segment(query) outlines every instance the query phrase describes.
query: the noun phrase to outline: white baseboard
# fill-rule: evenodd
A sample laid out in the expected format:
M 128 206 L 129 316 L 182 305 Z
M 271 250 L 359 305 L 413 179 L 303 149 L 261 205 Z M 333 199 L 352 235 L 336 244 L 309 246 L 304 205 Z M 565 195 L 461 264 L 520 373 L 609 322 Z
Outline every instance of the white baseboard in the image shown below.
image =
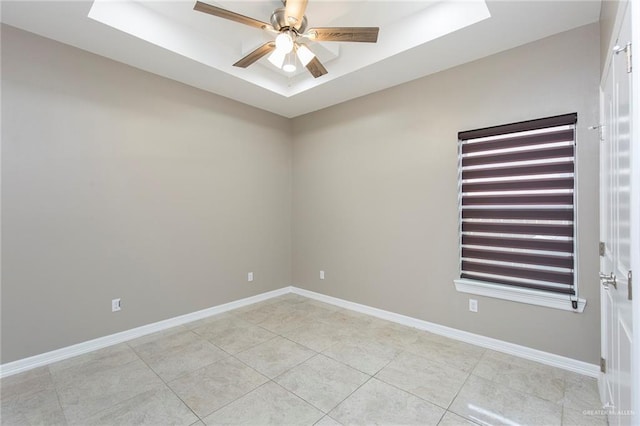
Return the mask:
M 87 341 L 41 354 L 0 365 L 0 378 L 2 378 L 79 355 L 144 336 L 153 333 L 201 319 L 262 301 L 292 292 L 290 286 L 275 290 L 187 314 L 149 324 L 106 336 Z
M 290 287 L 293 293 L 313 299 L 383 319 L 461 341 L 548 365 L 588 376 L 598 378 L 600 371 L 599 366 L 570 358 L 542 351 L 492 338 L 456 329 L 368 306 L 325 295 L 296 287 Z
M 337 298 L 295 287 L 290 286 L 176 317 L 95 339 L 23 359 L 0 365 L 0 378 L 5 377 L 110 346 L 180 325 L 289 293 L 296 294 L 351 310 L 461 341 L 534 361 L 592 377 L 599 378 L 599 366 L 515 344 L 452 328 Z

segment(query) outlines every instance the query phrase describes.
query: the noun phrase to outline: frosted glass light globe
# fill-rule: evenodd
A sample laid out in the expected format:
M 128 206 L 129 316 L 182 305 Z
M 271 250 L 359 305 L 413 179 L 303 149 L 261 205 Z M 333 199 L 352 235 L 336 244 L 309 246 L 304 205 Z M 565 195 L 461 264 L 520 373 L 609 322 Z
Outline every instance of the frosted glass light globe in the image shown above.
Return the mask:
M 280 33 L 276 38 L 275 42 L 276 46 L 276 49 L 281 51 L 285 53 L 291 52 L 293 48 L 293 40 L 291 36 L 287 33 Z

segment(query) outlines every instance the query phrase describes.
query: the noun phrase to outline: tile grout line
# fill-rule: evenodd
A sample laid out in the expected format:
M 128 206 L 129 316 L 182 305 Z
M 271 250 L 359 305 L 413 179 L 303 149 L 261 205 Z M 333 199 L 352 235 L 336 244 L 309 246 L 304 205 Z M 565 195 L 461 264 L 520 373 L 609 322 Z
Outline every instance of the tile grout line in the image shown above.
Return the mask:
M 254 371 L 258 374 L 268 379 L 268 377 L 251 367 L 235 356 L 235 354 L 231 353 L 216 345 L 204 337 L 194 332 L 198 336 L 205 341 L 210 343 L 224 352 L 228 355 L 227 357 L 217 360 L 190 372 L 185 373 L 171 380 L 170 382 L 208 367 L 227 359 L 233 358 Z M 173 389 L 153 368 L 147 364 L 147 365 L 171 391 L 198 419 L 200 421 L 204 423 L 204 419 L 199 416 Z M 259 385 L 215 410 L 203 416 L 207 417 L 217 411 L 241 398 L 256 389 L 269 382 L 268 381 Z M 135 352 L 135 349 L 131 349 Z
M 446 408 L 440 417 L 437 423 L 436 424 L 436 425 L 440 425 L 440 424 L 444 418 L 448 411 L 447 412 Z
M 465 380 L 456 393 L 449 404 L 446 408 L 446 411 L 457 415 L 470 421 L 472 421 L 472 420 L 463 415 L 450 410 L 451 407 L 458 397 L 460 393 L 467 383 L 469 379 L 472 375 L 472 369 L 468 374 Z
M 268 379 L 268 380 L 252 389 L 246 392 L 237 398 L 234 399 L 217 408 L 204 416 L 205 418 L 210 416 L 217 412 L 234 403 L 240 399 L 262 387 L 269 383 L 272 380 L 268 378 L 269 377 L 263 375 L 264 377 Z M 199 419 L 204 423 L 204 419 L 203 418 Z
M 253 388 L 234 399 L 217 408 L 209 413 L 208 413 L 203 417 L 207 417 L 242 398 L 257 389 L 263 386 L 271 381 L 269 377 L 259 371 L 236 356 L 238 354 L 233 354 L 226 351 L 230 356 L 229 358 L 232 358 L 244 365 L 255 372 L 257 374 L 267 379 L 265 382 Z M 278 336 L 274 336 L 274 337 L 266 341 L 252 347 L 258 346 L 260 344 L 265 343 L 272 340 Z M 197 417 L 204 423 L 204 418 Z M 237 353 L 245 352 L 243 351 Z M 247 350 L 251 348 L 245 349 Z M 215 363 L 209 364 L 211 365 Z
M 447 411 L 451 411 L 449 410 L 455 401 L 466 384 L 473 374 L 473 372 L 477 367 L 481 361 L 485 356 L 487 354 L 487 350 L 485 349 L 482 354 L 482 355 L 475 364 L 473 368 L 470 369 L 467 376 L 465 380 L 456 393 L 449 404 L 446 408 Z M 468 418 L 452 411 L 451 412 L 467 419 Z
M 232 357 L 253 370 L 257 373 L 263 376 L 269 380 L 263 384 L 258 386 L 252 390 L 246 393 L 245 395 L 263 386 L 270 381 L 275 383 L 279 385 L 274 379 L 278 377 L 312 358 L 318 354 L 318 352 L 312 349 L 293 341 L 282 335 L 275 332 L 259 325 L 264 322 L 269 318 L 263 320 L 258 323 L 251 323 L 252 325 L 274 334 L 274 336 L 267 340 L 253 345 L 234 354 L 231 354 Z M 314 352 L 314 354 L 297 364 L 281 373 L 275 377 L 271 378 L 258 370 L 241 359 L 237 357 L 237 355 L 263 344 L 273 340 L 278 337 L 280 337 L 293 343 L 301 346 L 305 348 Z M 272 302 L 275 304 L 280 302 Z M 296 302 L 299 303 L 305 303 L 304 302 Z M 214 413 L 212 411 L 209 415 Z M 247 321 L 241 318 L 240 319 Z M 267 306 L 272 304 L 268 304 Z
M 229 358 L 233 358 L 258 374 L 268 379 L 266 382 L 259 385 L 243 394 L 204 416 L 207 417 L 221 409 L 243 397 L 266 384 L 271 380 L 270 378 L 246 363 L 234 354 L 218 346 L 210 340 L 194 331 L 196 329 L 188 329 L 184 332 L 190 332 L 194 334 L 204 341 L 206 341 L 227 354 L 227 356 L 221 359 L 212 362 L 195 370 L 183 374 L 167 382 L 140 356 L 136 350 L 127 343 L 136 354 L 159 378 L 174 395 L 198 418 L 198 420 L 204 423 L 204 418 L 201 418 L 173 389 L 168 383 L 182 377 L 208 367 Z M 275 335 L 267 340 L 240 351 L 239 353 L 243 352 L 261 344 L 265 343 L 274 339 L 279 336 Z
M 406 393 L 419 399 L 430 404 L 442 409 L 448 412 L 447 408 L 444 407 L 435 402 L 429 400 L 410 391 L 405 389 L 403 389 L 392 383 L 390 383 L 376 376 L 372 376 L 372 377 L 381 382 L 400 391 L 404 393 Z
M 563 383 L 564 387 L 563 392 L 561 410 L 561 425 L 565 424 L 564 423 L 565 408 L 566 396 L 567 391 L 568 379 L 566 374 L 563 374 Z M 607 419 L 607 425 L 608 423 L 608 417 Z
M 328 415 L 337 408 L 343 403 L 356 392 L 374 378 L 373 376 L 369 376 L 367 380 L 365 381 L 350 393 L 333 407 L 327 414 Z
M 297 367 L 318 356 L 325 356 L 325 357 L 341 364 L 342 365 L 352 369 L 366 375 L 370 378 L 373 377 L 350 366 L 333 359 L 317 351 L 313 356 L 285 371 L 272 379 L 271 380 L 276 384 L 281 387 L 288 392 L 294 395 L 320 411 L 325 415 L 323 416 L 328 416 L 330 411 L 338 405 L 339 403 L 326 412 L 301 396 L 294 392 L 286 388 L 275 380 Z M 345 400 L 341 400 L 340 403 L 343 401 Z M 365 381 L 363 384 L 367 382 Z M 317 420 L 320 421 L 321 419 Z
M 273 379 L 272 378 L 271 382 L 283 389 L 286 392 L 301 400 L 302 401 L 320 412 L 322 415 L 319 419 L 314 422 L 314 424 L 316 423 L 326 416 L 328 413 L 316 406 L 299 395 L 289 390 L 277 382 Z
M 324 414 L 318 421 L 327 416 L 334 419 L 328 414 L 348 398 L 361 387 L 369 381 L 373 376 L 341 361 L 333 358 L 321 352 L 316 351 L 292 340 L 284 336 L 280 336 L 293 342 L 309 349 L 315 352 L 315 355 L 296 365 L 285 371 L 271 380 L 284 389 L 312 406 L 316 408 Z M 323 356 L 355 371 L 357 371 L 367 376 L 367 379 L 343 399 L 336 404 L 329 410 L 325 412 L 324 410 L 316 406 L 310 402 L 276 382 L 275 379 L 283 375 L 313 358 L 314 358 L 320 355 Z M 325 349 L 326 350 L 342 342 L 336 342 Z
M 89 414 L 80 420 L 85 420 L 92 416 L 96 415 L 111 408 L 116 405 L 130 400 L 136 397 L 142 393 L 144 392 L 141 392 L 129 398 L 124 399 L 115 403 L 109 406 Z M 133 363 L 139 360 L 145 364 L 153 373 L 157 375 L 157 373 L 146 364 L 146 363 L 132 347 L 126 342 L 121 342 L 125 345 L 132 351 L 137 358 L 133 360 L 126 363 L 119 365 L 121 366 L 125 366 Z M 52 381 L 57 397 L 65 418 L 68 424 L 70 423 L 59 396 L 58 390 L 58 386 L 57 386 L 50 369 L 47 365 Z M 81 357 L 87 354 L 83 354 L 78 356 Z M 69 369 L 74 367 L 66 367 Z
M 176 396 L 184 405 L 190 411 L 195 415 L 198 420 L 203 421 L 198 415 L 173 389 L 159 374 L 159 373 L 154 370 L 131 345 L 127 341 L 127 344 L 130 348 L 154 374 L 158 377 L 168 390 Z M 205 366 L 201 368 L 206 368 L 206 367 L 215 363 L 222 360 L 218 360 L 211 363 Z
M 67 424 L 69 424 L 69 420 L 63 406 L 61 401 L 59 392 L 50 369 L 49 366 L 46 366 L 47 372 L 51 381 L 60 409 Z
M 273 383 L 294 396 L 320 411 L 324 415 L 317 421 L 319 421 L 327 414 L 321 409 L 305 399 L 293 392 L 287 389 L 275 380 L 297 367 L 305 363 L 316 356 L 320 355 L 320 353 L 306 346 L 292 340 L 285 336 L 281 334 L 277 334 L 274 338 L 279 337 L 313 352 L 313 355 L 292 366 L 291 367 L 272 378 L 265 376 L 265 377 L 269 378 L 269 382 Z M 260 372 L 249 365 L 244 363 L 254 370 Z M 274 331 L 269 330 L 265 328 L 268 331 L 275 333 Z M 239 359 L 238 361 L 245 362 Z M 318 422 L 316 421 L 314 424 Z
M 327 416 L 334 419 L 328 415 L 333 410 L 360 388 L 370 381 L 373 376 L 369 374 L 333 358 L 321 352 L 316 351 L 313 349 L 294 341 L 286 336 L 279 334 L 277 335 L 291 342 L 313 351 L 314 355 L 289 368 L 272 379 L 269 380 L 274 383 L 286 391 L 313 407 L 319 410 L 324 415 L 313 424 L 318 422 Z M 326 412 L 295 393 L 287 389 L 274 380 L 313 358 L 322 355 L 339 363 L 345 366 L 368 376 L 367 380 L 360 385 L 355 389 L 352 392 Z M 342 342 L 336 342 L 325 349 L 326 350 Z M 274 331 L 261 327 L 273 333 Z M 316 320 L 325 324 L 327 324 L 320 320 Z M 303 301 L 298 303 L 304 303 Z M 298 328 L 305 327 L 302 326 Z

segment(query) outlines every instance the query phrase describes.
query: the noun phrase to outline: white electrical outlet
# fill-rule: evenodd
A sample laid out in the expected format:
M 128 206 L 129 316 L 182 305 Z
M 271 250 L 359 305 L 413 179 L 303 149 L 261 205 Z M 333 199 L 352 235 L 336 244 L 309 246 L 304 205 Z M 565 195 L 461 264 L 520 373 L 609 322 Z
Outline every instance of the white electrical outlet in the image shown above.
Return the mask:
M 249 272 L 247 276 L 247 280 L 248 282 L 252 282 L 254 280 L 254 276 L 253 272 Z
M 474 312 L 478 312 L 478 301 L 475 299 L 469 299 L 469 311 Z
M 321 270 L 319 273 L 319 276 L 321 280 L 324 280 L 325 278 L 325 271 Z
M 112 300 L 112 312 L 120 311 L 121 309 L 121 299 L 119 298 Z

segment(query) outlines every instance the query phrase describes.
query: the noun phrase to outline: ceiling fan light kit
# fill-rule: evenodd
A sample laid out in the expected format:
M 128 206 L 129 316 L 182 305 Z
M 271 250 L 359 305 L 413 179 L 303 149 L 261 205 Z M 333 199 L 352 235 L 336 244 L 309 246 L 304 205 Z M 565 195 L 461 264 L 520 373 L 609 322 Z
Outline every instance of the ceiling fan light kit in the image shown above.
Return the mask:
M 287 58 L 286 62 L 283 66 L 282 69 L 286 72 L 291 73 L 295 72 L 297 68 L 295 64 L 296 60 L 295 55 L 291 52 L 287 54 Z
M 286 31 L 279 34 L 276 38 L 275 42 L 277 50 L 285 51 L 283 52 L 288 53 L 293 50 L 294 44 L 293 37 L 289 33 L 289 31 Z
M 194 10 L 271 32 L 279 32 L 275 41 L 267 42 L 260 46 L 233 65 L 237 67 L 246 68 L 266 55 L 271 53 L 267 58 L 271 64 L 289 73 L 296 72 L 296 56 L 315 79 L 328 73 L 326 69 L 311 50 L 298 40 L 305 39 L 320 42 L 336 41 L 341 42 L 358 42 L 377 43 L 379 27 L 349 27 L 315 28 L 307 30 L 307 18 L 305 14 L 308 0 L 283 0 L 286 7 L 276 9 L 271 15 L 270 24 L 214 6 L 199 1 L 195 3 Z
M 275 49 L 272 54 L 268 57 L 269 62 L 271 62 L 275 67 L 280 68 L 283 66 L 287 53 L 282 50 L 278 49 Z
M 306 45 L 302 44 L 297 44 L 296 47 L 296 51 L 298 58 L 300 61 L 302 65 L 306 67 L 311 60 L 315 57 L 315 55 Z

